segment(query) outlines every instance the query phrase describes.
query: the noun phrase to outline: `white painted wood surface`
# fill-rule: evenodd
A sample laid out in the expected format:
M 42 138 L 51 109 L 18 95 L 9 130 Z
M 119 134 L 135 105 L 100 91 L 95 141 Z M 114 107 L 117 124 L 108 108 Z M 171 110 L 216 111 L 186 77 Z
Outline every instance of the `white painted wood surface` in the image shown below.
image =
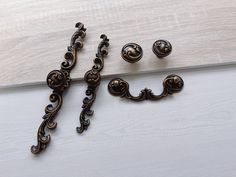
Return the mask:
M 6 0 L 0 0 L 0 67 L 1 65 L 0 84 L 1 87 L 26 84 L 34 84 L 44 82 L 48 72 L 54 69 L 58 69 L 71 36 L 74 31 L 74 24 L 79 21 L 82 21 L 88 29 L 84 48 L 83 52 L 79 54 L 78 64 L 72 72 L 72 78 L 80 79 L 91 66 L 99 39 L 100 33 L 106 33 L 111 40 L 110 53 L 106 60 L 106 66 L 103 71 L 103 76 L 108 76 L 118 74 L 137 73 L 153 71 L 161 71 L 176 68 L 183 68 L 235 63 L 236 59 L 236 1 L 232 0 L 180 0 L 176 1 L 170 0 L 102 0 L 104 1 L 94 0 L 85 1 L 79 0 L 40 0 L 16 0 L 12 1 Z M 131 65 L 123 61 L 120 56 L 120 51 L 123 45 L 129 42 L 135 42 L 140 44 L 144 50 L 144 57 L 139 63 Z M 173 51 L 171 55 L 164 60 L 157 60 L 151 49 L 153 42 L 158 39 L 167 39 L 173 44 Z
M 46 87 L 30 87 L 1 90 L 0 97 L 0 177 L 23 177 L 27 176 L 42 177 L 155 177 L 230 177 L 236 176 L 236 97 L 236 79 L 235 65 L 230 67 L 217 67 L 212 69 L 188 70 L 175 72 L 184 78 L 185 84 L 183 91 L 160 102 L 148 102 L 134 103 L 110 96 L 107 90 L 108 79 L 103 80 L 99 89 L 97 99 L 93 107 L 95 113 L 91 121 L 91 127 L 82 135 L 78 135 L 75 130 L 78 122 L 78 117 L 81 110 L 82 100 L 86 86 L 83 82 L 74 83 L 65 96 L 64 104 L 57 118 L 58 127 L 52 134 L 52 142 L 46 151 L 39 156 L 35 156 L 30 153 L 30 145 L 36 143 L 36 130 L 41 122 L 44 107 L 48 101 L 50 90 Z M 132 92 L 136 93 L 145 86 L 151 88 L 157 93 L 161 91 L 161 82 L 169 72 L 158 74 L 149 74 L 123 77 L 130 82 Z

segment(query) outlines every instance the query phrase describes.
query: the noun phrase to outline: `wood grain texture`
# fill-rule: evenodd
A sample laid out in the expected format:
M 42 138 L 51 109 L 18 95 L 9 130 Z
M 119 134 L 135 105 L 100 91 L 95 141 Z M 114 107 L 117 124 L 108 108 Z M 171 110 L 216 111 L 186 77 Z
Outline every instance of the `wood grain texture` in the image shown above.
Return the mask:
M 0 83 L 0 87 L 25 84 L 33 84 L 45 82 L 45 78 L 50 71 L 58 68 L 61 62 L 72 33 L 74 32 L 74 24 L 79 21 L 83 22 L 87 28 L 87 37 L 83 51 L 78 57 L 78 63 L 76 67 L 72 72 L 72 78 L 77 79 L 81 79 L 86 71 L 92 66 L 92 61 L 94 57 L 100 34 L 106 33 L 110 39 L 111 44 L 110 49 L 110 53 L 105 62 L 105 67 L 102 74 L 108 76 L 119 74 L 124 74 L 166 70 L 174 68 L 183 68 L 236 63 L 236 1 L 228 0 L 201 0 L 197 1 L 193 0 L 180 0 L 177 2 L 170 0 L 122 0 L 118 1 L 104 0 L 103 1 L 95 0 L 84 1 L 80 0 L 70 0 L 66 1 L 60 0 L 44 0 L 40 1 L 34 0 L 15 0 L 13 1 L 1 0 L 0 13 L 0 64 L 1 68 Z M 123 45 L 129 42 L 134 42 L 138 43 L 143 47 L 144 53 L 143 59 L 139 62 L 135 64 L 129 64 L 122 60 L 120 56 L 120 51 Z M 173 44 L 173 53 L 164 60 L 158 60 L 151 50 L 153 42 L 158 39 L 167 39 Z
M 39 156 L 34 156 L 30 151 L 30 146 L 36 142 L 36 132 L 42 116 L 44 107 L 48 100 L 49 91 L 47 87 L 26 87 L 1 91 L 0 96 L 0 177 L 79 177 L 198 177 L 236 177 L 236 108 L 236 94 L 235 90 L 236 84 L 236 76 L 235 67 L 221 67 L 213 69 L 186 71 L 180 71 L 176 73 L 184 78 L 185 86 L 181 92 L 158 102 L 144 102 L 136 103 L 111 96 L 107 90 L 108 79 L 103 80 L 98 91 L 97 99 L 93 107 L 94 112 L 89 129 L 82 135 L 77 134 L 75 128 L 78 124 L 79 116 L 86 86 L 82 81 L 71 86 L 70 91 L 66 94 L 63 106 L 56 120 L 58 124 L 57 130 L 51 132 L 52 140 L 46 151 Z M 143 87 L 149 87 L 156 93 L 160 92 L 162 87 L 161 82 L 169 73 L 165 72 L 161 74 L 151 74 L 136 76 L 127 76 L 123 78 L 130 83 L 131 92 L 137 94 Z

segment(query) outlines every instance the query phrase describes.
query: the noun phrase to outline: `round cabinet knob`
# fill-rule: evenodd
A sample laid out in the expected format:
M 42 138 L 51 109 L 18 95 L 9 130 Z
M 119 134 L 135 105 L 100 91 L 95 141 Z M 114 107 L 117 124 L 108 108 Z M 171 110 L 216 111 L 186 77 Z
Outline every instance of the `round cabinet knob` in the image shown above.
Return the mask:
M 162 58 L 167 56 L 171 53 L 172 49 L 172 46 L 170 42 L 166 40 L 158 40 L 154 42 L 153 47 L 152 49 L 154 53 L 157 57 Z
M 121 53 L 122 58 L 126 61 L 130 63 L 134 63 L 138 61 L 142 58 L 143 54 L 143 50 L 142 50 L 141 46 L 135 43 L 129 43 L 127 44 L 122 48 Z

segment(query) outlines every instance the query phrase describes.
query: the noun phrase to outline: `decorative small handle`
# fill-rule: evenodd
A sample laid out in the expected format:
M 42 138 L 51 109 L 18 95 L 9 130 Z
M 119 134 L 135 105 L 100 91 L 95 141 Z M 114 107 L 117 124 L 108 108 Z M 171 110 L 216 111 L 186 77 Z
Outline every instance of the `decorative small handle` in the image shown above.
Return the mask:
M 105 34 L 103 34 L 99 37 L 103 40 L 99 43 L 96 55 L 96 57 L 94 60 L 94 64 L 91 70 L 87 71 L 84 76 L 84 80 L 87 84 L 88 86 L 86 92 L 86 96 L 83 100 L 82 111 L 81 110 L 79 121 L 80 119 L 80 126 L 78 127 L 76 127 L 76 131 L 81 134 L 85 130 L 87 130 L 90 124 L 90 119 L 86 117 L 88 116 L 92 116 L 93 114 L 93 110 L 91 110 L 91 108 L 96 98 L 96 91 L 99 85 L 100 85 L 101 77 L 100 73 L 102 70 L 104 66 L 104 58 L 108 53 L 107 48 L 109 45 L 109 40 Z
M 180 91 L 181 91 L 184 85 L 184 81 L 183 80 L 180 76 L 173 74 L 171 74 L 166 77 L 163 82 L 163 92 L 159 95 L 155 95 L 152 91 L 151 89 L 146 88 L 140 91 L 140 94 L 137 96 L 132 96 L 129 90 L 129 83 L 120 78 L 115 78 L 110 81 L 108 85 L 108 90 L 112 95 L 122 97 L 129 99 L 133 101 L 137 101 L 150 100 L 154 101 L 159 100 L 169 95 L 171 95 Z

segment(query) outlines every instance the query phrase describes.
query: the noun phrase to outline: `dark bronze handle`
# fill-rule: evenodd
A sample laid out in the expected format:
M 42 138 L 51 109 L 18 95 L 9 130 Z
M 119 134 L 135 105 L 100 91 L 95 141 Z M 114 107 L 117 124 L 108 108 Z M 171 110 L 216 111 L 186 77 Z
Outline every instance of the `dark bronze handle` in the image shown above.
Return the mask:
M 50 102 L 53 102 L 45 107 L 45 115 L 43 116 L 43 120 L 38 129 L 37 138 L 37 145 L 35 145 L 31 146 L 31 151 L 34 155 L 39 153 L 47 147 L 50 142 L 51 138 L 50 134 L 46 134 L 46 129 L 50 129 L 51 130 L 56 128 L 57 124 L 54 120 L 56 116 L 62 105 L 63 101 L 62 95 L 64 91 L 65 90 L 69 87 L 71 80 L 70 76 L 70 72 L 74 67 L 76 63 L 77 57 L 77 51 L 83 47 L 82 39 L 85 37 L 86 33 L 85 34 L 86 29 L 85 29 L 83 24 L 79 22 L 80 23 L 77 23 L 75 27 L 78 28 L 76 32 L 72 35 L 70 44 L 67 48 L 67 52 L 66 52 L 64 57 L 65 59 L 66 60 L 61 63 L 61 69 L 59 70 L 54 70 L 49 73 L 47 77 L 47 83 L 49 87 L 54 90 L 53 91 L 52 93 L 49 97 Z
M 104 66 L 104 56 L 108 55 L 107 48 L 109 45 L 109 40 L 106 35 L 102 34 L 100 38 L 102 39 L 98 47 L 96 57 L 94 60 L 94 64 L 91 70 L 87 71 L 84 76 L 84 80 L 88 85 L 86 92 L 87 97 L 84 98 L 82 108 L 83 108 L 80 114 L 80 127 L 77 127 L 76 129 L 78 133 L 82 133 L 84 130 L 88 130 L 87 129 L 90 124 L 90 120 L 85 116 L 91 116 L 93 115 L 93 111 L 91 109 L 92 105 L 96 98 L 96 91 L 99 85 L 100 85 L 101 77 L 100 73 Z
M 133 101 L 137 101 L 150 100 L 154 101 L 159 100 L 167 96 L 177 92 L 181 91 L 184 85 L 184 81 L 183 80 L 180 76 L 174 74 L 170 75 L 169 75 L 164 79 L 163 84 L 163 92 L 159 95 L 155 95 L 152 91 L 151 89 L 146 88 L 140 91 L 140 94 L 137 96 L 132 96 L 129 90 L 129 83 L 120 78 L 115 78 L 110 81 L 108 85 L 108 90 L 112 95 L 122 97 L 129 99 Z

